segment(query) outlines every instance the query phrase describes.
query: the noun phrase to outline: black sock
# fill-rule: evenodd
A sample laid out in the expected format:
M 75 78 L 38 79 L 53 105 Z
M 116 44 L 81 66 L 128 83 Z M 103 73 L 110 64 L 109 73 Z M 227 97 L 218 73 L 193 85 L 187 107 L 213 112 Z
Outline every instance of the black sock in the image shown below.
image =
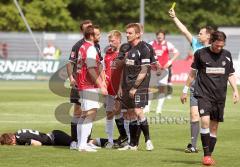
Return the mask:
M 131 121 L 129 125 L 130 137 L 130 146 L 136 146 L 137 144 L 137 134 L 138 126 L 137 121 Z
M 210 133 L 204 134 L 201 133 L 201 137 L 202 145 L 204 152 L 204 156 L 210 156 L 211 154 L 209 151 L 210 136 Z
M 77 123 L 75 123 L 71 122 L 71 135 L 72 141 L 78 142 L 77 141 Z
M 211 155 L 214 150 L 215 145 L 217 141 L 217 138 L 215 137 L 210 136 L 209 150 L 210 154 L 211 152 Z
M 140 124 L 138 124 L 138 127 L 136 135 L 136 141 L 137 139 L 136 143 L 137 147 L 139 144 L 139 142 L 142 130 L 141 131 Z
M 122 138 L 126 138 L 127 136 L 124 126 L 124 120 L 122 117 L 118 119 L 115 119 L 115 122 L 118 129 L 119 133 L 121 137 Z
M 140 127 L 143 132 L 145 138 L 145 142 L 148 142 L 146 141 L 150 140 L 149 129 L 149 127 L 147 119 L 143 120 L 145 121 L 140 122 Z

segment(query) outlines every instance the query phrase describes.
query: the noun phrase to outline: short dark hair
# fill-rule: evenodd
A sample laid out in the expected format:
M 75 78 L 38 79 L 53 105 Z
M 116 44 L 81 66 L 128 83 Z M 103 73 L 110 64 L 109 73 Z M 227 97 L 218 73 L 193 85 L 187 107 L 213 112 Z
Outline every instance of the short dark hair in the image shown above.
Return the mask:
M 141 33 L 141 26 L 140 28 L 139 23 L 129 23 L 126 27 L 125 29 L 133 28 L 136 34 L 137 33 Z
M 207 25 L 208 26 L 204 26 L 199 29 L 206 29 L 206 33 L 211 34 L 216 30 L 212 27 Z
M 210 39 L 211 43 L 217 41 L 224 41 L 225 43 L 226 37 L 226 36 L 224 32 L 220 31 L 216 31 L 211 34 L 211 38 Z
M 93 25 L 89 25 L 88 28 L 87 26 L 83 33 L 85 39 L 90 39 L 90 36 L 94 36 L 94 26 Z
M 92 21 L 90 20 L 84 20 L 80 22 L 80 30 L 83 31 L 83 25 L 88 24 L 92 24 Z
M 165 31 L 161 29 L 159 30 L 155 33 L 156 35 L 156 36 L 160 34 L 160 33 L 164 34 L 164 37 L 166 35 L 166 31 Z
M 93 25 L 94 29 L 98 29 L 101 30 L 99 25 Z

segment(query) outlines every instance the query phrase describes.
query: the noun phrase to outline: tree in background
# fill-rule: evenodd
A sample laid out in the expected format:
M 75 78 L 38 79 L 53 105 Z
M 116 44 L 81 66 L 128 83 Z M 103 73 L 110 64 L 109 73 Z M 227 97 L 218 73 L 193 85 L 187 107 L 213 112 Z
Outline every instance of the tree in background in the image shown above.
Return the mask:
M 32 30 L 37 31 L 71 31 L 76 30 L 77 26 L 74 22 L 70 15 L 70 13 L 67 8 L 67 7 L 71 0 L 40 0 L 42 1 L 34 0 L 19 0 L 19 5 L 20 5 L 27 20 Z M 0 30 L 5 31 L 25 31 L 27 30 L 22 19 L 21 18 L 17 9 L 12 0 L 0 0 Z
M 32 29 L 36 31 L 51 31 L 66 32 L 79 31 L 79 21 L 86 19 L 91 19 L 96 24 L 100 25 L 104 32 L 113 29 L 118 29 L 124 32 L 124 26 L 131 22 L 139 22 L 139 15 L 140 1 L 132 0 L 52 0 L 18 0 Z M 197 33 L 199 28 L 205 25 L 210 25 L 214 27 L 225 26 L 240 26 L 240 0 L 213 0 L 209 1 L 205 0 L 175 0 L 171 1 L 167 0 L 145 0 L 145 32 L 154 32 L 160 27 L 167 30 L 172 33 L 180 33 L 173 24 L 170 17 L 168 15 L 168 11 L 174 1 L 178 2 L 175 9 L 178 16 L 184 24 L 189 25 L 188 27 L 191 32 Z M 0 0 L 0 31 L 26 31 L 26 28 L 12 0 Z

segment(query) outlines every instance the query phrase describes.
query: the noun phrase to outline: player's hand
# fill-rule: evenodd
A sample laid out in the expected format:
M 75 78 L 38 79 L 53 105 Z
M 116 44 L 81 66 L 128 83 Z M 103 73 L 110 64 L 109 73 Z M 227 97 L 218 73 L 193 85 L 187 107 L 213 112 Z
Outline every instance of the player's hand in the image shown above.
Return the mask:
M 101 86 L 100 90 L 102 95 L 106 96 L 107 94 L 108 96 L 108 92 L 106 87 L 105 86 Z
M 137 90 L 136 88 L 131 88 L 129 92 L 130 97 L 133 98 L 134 98 L 135 95 Z
M 187 101 L 187 94 L 186 93 L 182 93 L 181 97 L 180 98 L 182 104 L 186 103 Z
M 156 74 L 158 76 L 160 76 L 162 74 L 162 70 L 161 69 L 157 69 Z
M 164 66 L 163 68 L 166 69 L 171 65 L 172 65 L 172 60 L 169 60 Z
M 117 95 L 119 95 L 117 96 L 121 98 L 122 96 L 122 89 L 120 85 Z
M 70 85 L 71 87 L 75 87 L 76 85 L 76 81 L 73 77 L 72 75 L 69 79 L 70 81 Z
M 174 9 L 170 9 L 169 11 L 169 15 L 171 18 L 175 18 L 176 16 Z
M 233 100 L 234 104 L 238 103 L 239 101 L 239 95 L 237 91 L 234 91 L 233 94 Z

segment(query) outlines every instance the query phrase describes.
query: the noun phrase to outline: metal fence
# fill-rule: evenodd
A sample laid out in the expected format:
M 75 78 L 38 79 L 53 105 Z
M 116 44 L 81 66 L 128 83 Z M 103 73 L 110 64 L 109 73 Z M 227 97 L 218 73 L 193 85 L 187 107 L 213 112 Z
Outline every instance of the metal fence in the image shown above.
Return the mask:
M 32 39 L 29 33 L 9 32 L 11 33 L 0 32 L 0 43 L 7 43 L 7 53 L 9 59 L 41 59 L 43 58 L 35 44 Z M 67 59 L 73 45 L 82 37 L 80 34 L 68 33 L 41 33 L 33 33 L 42 51 L 47 45 L 48 41 L 54 42 L 52 43 L 61 50 L 61 59 Z M 173 43 L 180 52 L 180 59 L 184 59 L 187 55 L 190 48 L 189 44 L 185 37 L 181 35 L 167 35 L 166 38 L 169 41 Z M 238 35 L 227 35 L 226 49 L 230 50 L 234 59 L 238 59 L 240 49 L 239 44 L 240 38 L 240 34 Z M 107 38 L 107 33 L 103 32 L 101 36 L 100 47 L 101 45 L 102 50 L 106 47 L 108 43 Z M 145 33 L 142 40 L 149 42 L 156 38 L 154 33 Z M 123 36 L 123 42 L 126 42 L 126 38 L 127 37 Z

